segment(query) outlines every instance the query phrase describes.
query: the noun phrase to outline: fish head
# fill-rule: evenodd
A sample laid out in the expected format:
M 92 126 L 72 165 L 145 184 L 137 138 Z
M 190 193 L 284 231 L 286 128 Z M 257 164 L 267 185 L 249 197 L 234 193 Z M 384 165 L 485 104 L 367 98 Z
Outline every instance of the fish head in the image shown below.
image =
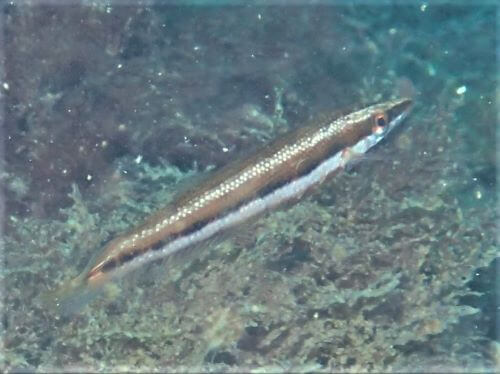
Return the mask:
M 373 105 L 351 115 L 352 123 L 349 127 L 350 134 L 355 134 L 351 139 L 350 150 L 356 154 L 363 154 L 380 142 L 408 116 L 412 106 L 412 100 L 408 98 L 401 98 Z
M 374 105 L 372 109 L 370 118 L 371 122 L 371 130 L 374 135 L 378 135 L 382 138 L 399 125 L 406 118 L 410 111 L 412 106 L 412 100 L 409 98 L 401 98 Z

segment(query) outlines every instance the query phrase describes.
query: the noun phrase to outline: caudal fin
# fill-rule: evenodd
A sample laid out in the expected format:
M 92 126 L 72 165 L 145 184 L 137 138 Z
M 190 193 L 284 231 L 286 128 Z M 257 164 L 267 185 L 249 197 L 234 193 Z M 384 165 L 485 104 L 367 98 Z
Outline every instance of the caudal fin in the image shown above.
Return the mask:
M 85 278 L 85 273 L 64 284 L 59 288 L 40 295 L 39 300 L 41 304 L 44 308 L 56 313 L 66 316 L 80 312 L 84 307 L 98 296 L 102 291 L 101 287 L 93 287 L 88 285 Z

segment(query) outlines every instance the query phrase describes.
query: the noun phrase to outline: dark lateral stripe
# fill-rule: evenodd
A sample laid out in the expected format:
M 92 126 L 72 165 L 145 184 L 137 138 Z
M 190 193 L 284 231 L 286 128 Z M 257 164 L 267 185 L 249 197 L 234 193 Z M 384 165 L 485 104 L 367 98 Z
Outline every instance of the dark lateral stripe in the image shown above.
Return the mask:
M 168 242 L 164 240 L 161 240 L 152 245 L 150 249 L 154 251 L 158 250 L 164 247 L 164 245 Z
M 209 223 L 213 219 L 208 219 L 204 220 L 196 222 L 189 226 L 177 235 L 177 237 L 179 237 L 191 234 L 192 233 L 201 229 Z
M 90 269 L 88 278 L 97 279 L 98 272 L 108 272 L 129 262 L 132 268 L 136 265 L 150 261 L 181 249 L 193 242 L 203 240 L 217 233 L 280 204 L 300 196 L 310 187 L 321 182 L 334 171 L 345 167 L 342 150 L 351 146 L 362 154 L 383 139 L 388 132 L 405 118 L 411 103 L 410 99 L 399 99 L 374 105 L 335 119 L 323 120 L 293 132 L 277 141 L 242 163 L 234 164 L 199 186 L 194 192 L 183 197 L 166 208 L 164 213 L 158 215 L 116 241 L 111 241 L 97 259 L 95 267 Z M 384 118 L 384 123 L 391 126 L 380 125 L 376 118 Z M 390 129 L 385 132 L 379 129 L 386 127 Z M 183 226 L 183 231 L 176 231 Z M 375 132 L 374 124 L 378 126 Z
M 189 235 L 204 228 L 208 224 L 213 221 L 221 218 L 238 210 L 238 209 L 252 201 L 256 197 L 252 197 L 241 201 L 213 218 L 200 221 L 194 223 L 182 231 L 169 237 L 168 240 L 163 240 L 156 243 L 150 247 L 139 252 L 138 251 L 126 254 L 120 258 L 120 265 L 130 261 L 140 255 L 149 252 L 150 250 L 154 251 L 162 249 L 170 242 L 181 237 Z M 262 198 L 270 194 L 294 180 L 302 177 L 308 174 L 318 166 L 322 162 L 318 160 L 319 161 L 312 162 L 304 168 L 292 178 L 287 178 L 266 186 L 258 191 L 257 196 Z
M 118 264 L 118 262 L 114 259 L 110 259 L 110 260 L 106 262 L 101 266 L 100 270 L 104 273 L 108 272 L 116 268 Z
M 131 252 L 123 254 L 119 259 L 121 264 L 128 262 L 132 260 L 137 257 L 140 253 L 139 251 L 133 251 L 135 252 Z
M 243 206 L 248 204 L 257 198 L 264 198 L 272 193 L 288 184 L 309 174 L 321 164 L 324 160 L 311 160 L 294 175 L 265 186 L 256 191 L 256 195 L 239 201 L 238 203 L 211 218 L 195 222 L 181 231 L 163 240 L 158 241 L 148 248 L 122 254 L 118 259 L 110 259 L 102 265 L 101 270 L 104 273 L 110 272 L 119 265 L 121 266 L 150 251 L 157 251 L 162 249 L 171 242 L 179 238 L 190 235 L 201 230 L 208 224 L 225 216 L 238 211 Z M 335 153 L 340 152 L 335 148 L 328 157 L 332 157 Z

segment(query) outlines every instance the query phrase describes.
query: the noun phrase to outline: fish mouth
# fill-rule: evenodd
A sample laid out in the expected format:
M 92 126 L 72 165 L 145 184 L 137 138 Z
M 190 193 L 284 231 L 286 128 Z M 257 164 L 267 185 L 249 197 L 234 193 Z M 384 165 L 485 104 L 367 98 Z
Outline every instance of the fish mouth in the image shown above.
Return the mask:
M 399 123 L 409 114 L 413 105 L 413 100 L 409 98 L 402 98 L 391 102 L 389 107 L 387 111 L 388 120 L 392 127 L 396 126 Z

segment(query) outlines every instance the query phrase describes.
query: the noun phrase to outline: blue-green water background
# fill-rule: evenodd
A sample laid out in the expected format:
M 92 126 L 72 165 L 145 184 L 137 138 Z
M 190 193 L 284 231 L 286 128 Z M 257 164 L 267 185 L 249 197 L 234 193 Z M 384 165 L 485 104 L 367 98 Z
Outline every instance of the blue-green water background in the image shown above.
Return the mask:
M 495 283 L 498 266 L 496 193 L 497 69 L 497 8 L 492 5 L 371 5 L 354 3 L 281 6 L 215 6 L 5 5 L 2 10 L 2 151 L 3 265 L 2 368 L 12 371 L 39 370 L 125 371 L 204 370 L 233 371 L 259 367 L 264 371 L 401 370 L 499 370 L 498 309 Z M 129 227 L 196 182 L 198 175 L 227 163 L 321 113 L 359 107 L 400 95 L 414 96 L 415 108 L 403 127 L 350 173 L 339 175 L 290 208 L 272 213 L 192 251 L 134 273 L 118 284 L 118 289 L 71 317 L 62 317 L 40 306 L 38 295 L 77 275 L 106 240 Z

